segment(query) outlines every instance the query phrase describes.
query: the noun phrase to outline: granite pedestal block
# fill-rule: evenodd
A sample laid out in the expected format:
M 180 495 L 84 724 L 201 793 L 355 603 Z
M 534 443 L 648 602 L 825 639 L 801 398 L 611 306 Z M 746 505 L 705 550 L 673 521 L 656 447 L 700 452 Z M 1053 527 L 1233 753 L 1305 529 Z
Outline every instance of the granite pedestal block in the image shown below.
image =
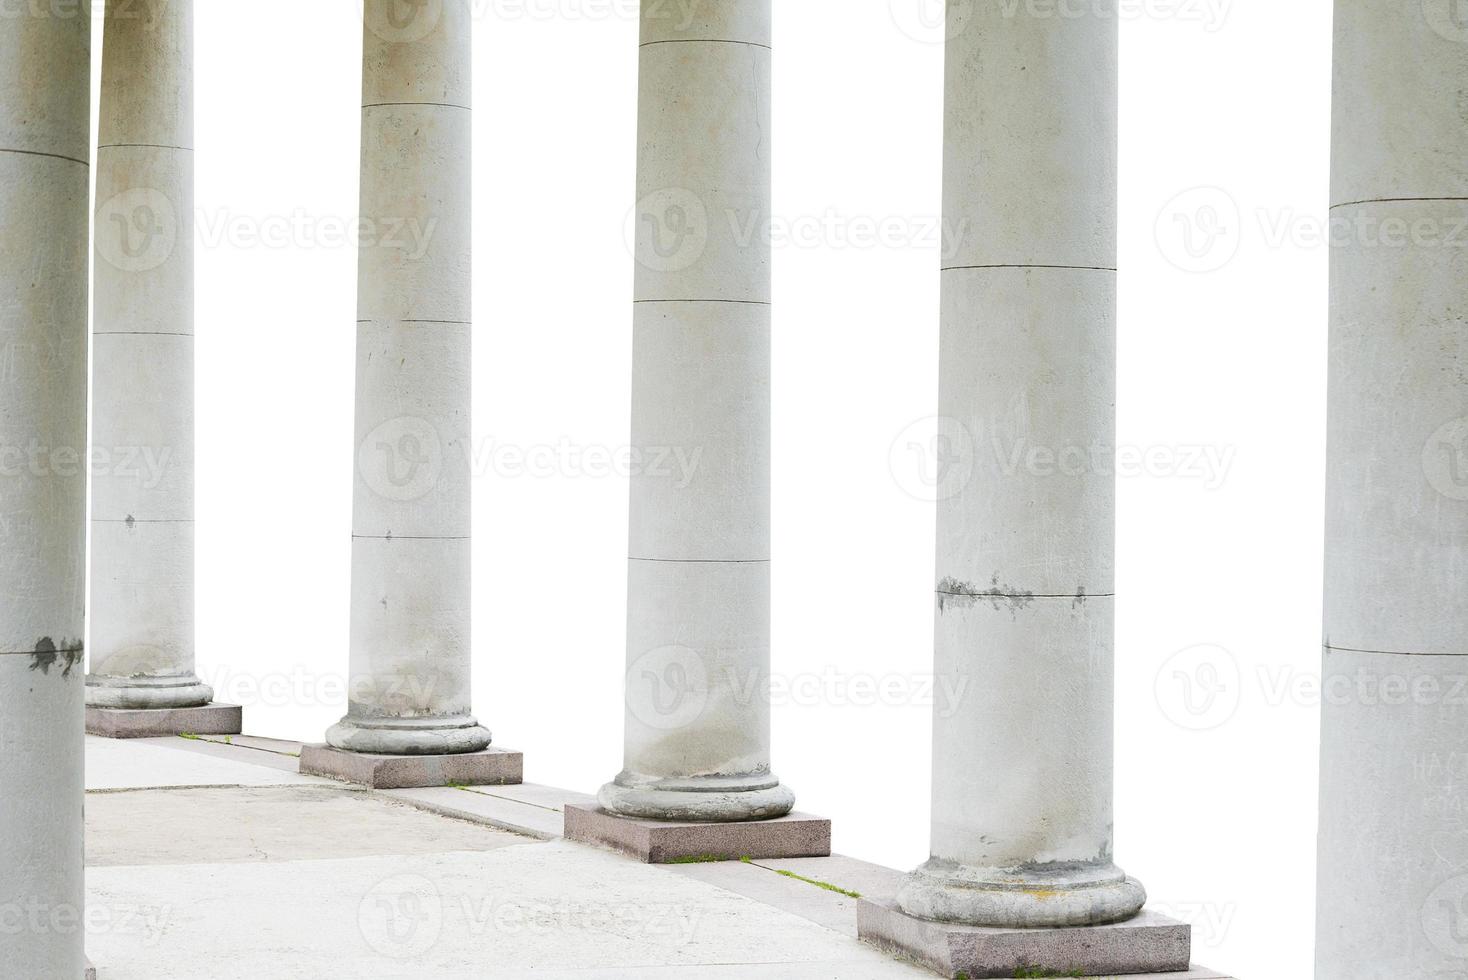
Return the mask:
M 1023 975 L 1049 976 L 1106 977 L 1188 971 L 1191 958 L 1191 926 L 1145 910 L 1132 920 L 1108 926 L 1054 929 L 996 929 L 931 922 L 903 914 L 893 902 L 860 901 L 858 905 L 858 932 L 861 939 L 883 950 L 914 961 L 946 977 L 995 978 Z
M 831 854 L 831 822 L 826 819 L 795 813 L 772 820 L 729 823 L 668 822 L 615 816 L 596 806 L 573 804 L 565 806 L 565 839 L 612 848 L 650 864 L 664 864 L 688 861 L 825 857 Z
M 348 752 L 325 745 L 307 745 L 302 748 L 299 770 L 302 774 L 323 776 L 375 789 L 398 789 L 453 786 L 483 786 L 521 784 L 523 776 L 523 757 L 521 752 L 494 747 L 478 752 L 444 755 L 392 756 Z
M 242 708 L 237 705 L 213 703 L 199 707 L 155 709 L 124 709 L 87 706 L 85 710 L 85 731 L 91 735 L 116 739 L 161 737 L 180 735 L 233 735 L 242 733 Z

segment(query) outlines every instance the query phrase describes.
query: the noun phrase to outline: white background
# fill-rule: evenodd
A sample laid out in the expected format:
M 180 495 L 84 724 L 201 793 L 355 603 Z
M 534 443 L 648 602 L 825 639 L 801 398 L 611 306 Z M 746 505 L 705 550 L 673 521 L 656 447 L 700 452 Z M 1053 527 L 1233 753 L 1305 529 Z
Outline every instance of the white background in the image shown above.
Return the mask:
M 1330 10 L 1327 0 L 1122 0 L 1119 444 L 1149 463 L 1120 476 L 1116 854 L 1164 910 L 1194 920 L 1196 960 L 1247 977 L 1307 977 L 1311 968 L 1322 534 Z M 911 445 L 932 445 L 936 401 L 943 60 L 940 0 L 782 0 L 776 3 L 775 109 L 774 672 L 794 690 L 774 706 L 775 768 L 806 810 L 834 818 L 838 851 L 906 870 L 926 858 L 930 710 L 921 681 L 931 661 L 934 516 Z M 475 19 L 475 708 L 501 744 L 525 750 L 528 779 L 591 792 L 620 769 L 627 487 L 601 456 L 628 442 L 632 262 L 624 234 L 635 186 L 636 0 L 473 0 Z M 250 733 L 317 740 L 340 715 L 347 654 L 356 252 L 344 239 L 357 211 L 360 20 L 353 0 L 197 4 L 198 665 L 221 699 L 245 703 Z M 887 682 L 885 704 L 862 687 Z

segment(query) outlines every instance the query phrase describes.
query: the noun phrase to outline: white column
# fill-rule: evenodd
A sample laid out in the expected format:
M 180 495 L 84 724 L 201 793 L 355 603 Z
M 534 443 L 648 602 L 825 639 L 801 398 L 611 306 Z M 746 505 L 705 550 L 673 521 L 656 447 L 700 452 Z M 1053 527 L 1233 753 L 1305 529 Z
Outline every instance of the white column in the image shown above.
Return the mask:
M 83 976 L 83 677 L 82 654 L 85 529 L 86 350 L 90 135 L 90 19 L 83 8 L 66 17 L 49 10 L 8 17 L 0 34 L 0 69 L 6 84 L 0 103 L 0 480 L 0 920 L 11 926 L 0 941 L 0 980 L 75 979 Z
M 770 603 L 770 276 L 771 38 L 770 0 L 716 0 L 679 12 L 664 4 L 642 4 L 632 434 L 646 464 L 632 479 L 624 771 L 599 794 L 603 807 L 618 815 L 688 820 L 728 821 L 770 818 L 790 812 L 795 797 L 771 772 L 768 698 Z M 666 460 L 695 460 L 690 473 Z
M 1336 3 L 1324 663 L 1317 951 L 1317 976 L 1324 980 L 1463 976 L 1468 969 L 1468 705 L 1468 253 L 1468 131 L 1464 115 L 1468 76 L 1468 24 L 1454 17 L 1450 3 Z
M 212 701 L 212 691 L 195 676 L 194 570 L 193 15 L 193 0 L 107 0 L 97 170 L 93 412 L 93 441 L 98 461 L 93 474 L 92 520 L 91 667 L 87 682 L 87 703 L 96 707 L 157 709 L 201 706 Z
M 946 72 L 945 223 L 965 230 L 957 252 L 943 258 L 940 415 L 966 428 L 976 452 L 972 479 L 940 506 L 937 549 L 936 668 L 940 678 L 965 682 L 966 695 L 952 714 L 935 717 L 931 859 L 910 878 L 898 901 L 905 912 L 922 918 L 994 926 L 1066 926 L 1120 921 L 1141 910 L 1145 891 L 1112 863 L 1114 479 L 1115 400 L 1117 25 L 1114 15 L 1028 16 L 991 5 L 950 4 Z M 1060 466 L 1012 469 L 1005 450 L 1017 446 L 1053 450 Z
M 364 30 L 361 201 L 363 236 L 359 265 L 356 425 L 358 452 L 354 499 L 349 714 L 326 735 L 329 745 L 350 751 L 396 755 L 451 754 L 483 750 L 491 736 L 470 714 L 470 240 L 471 222 L 470 9 L 468 0 L 404 4 L 396 0 L 366 0 Z

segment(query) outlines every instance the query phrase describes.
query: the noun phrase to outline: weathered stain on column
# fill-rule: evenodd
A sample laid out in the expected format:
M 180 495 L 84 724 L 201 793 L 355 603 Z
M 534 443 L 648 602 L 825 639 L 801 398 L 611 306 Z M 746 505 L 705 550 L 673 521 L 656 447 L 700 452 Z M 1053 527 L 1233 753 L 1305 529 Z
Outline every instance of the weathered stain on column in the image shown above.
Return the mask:
M 404 755 L 461 753 L 482 750 L 491 736 L 470 714 L 470 440 L 471 28 L 469 0 L 441 0 L 411 5 L 392 0 L 366 0 L 364 29 L 361 209 L 364 234 L 359 260 L 356 426 L 358 451 L 354 503 L 349 714 L 326 735 L 331 746 L 352 751 Z
M 910 878 L 899 900 L 905 912 L 928 919 L 996 926 L 1066 926 L 1120 921 L 1141 910 L 1145 892 L 1112 864 L 1114 539 L 1115 493 L 1111 467 L 1089 465 L 1032 472 L 1010 467 L 1003 447 L 1022 445 L 1064 452 L 1080 446 L 1088 460 L 1115 450 L 1117 19 L 1099 8 L 1074 17 L 1040 16 L 995 5 L 950 4 L 946 71 L 945 224 L 966 231 L 957 248 L 943 260 L 939 415 L 966 430 L 977 452 L 971 480 L 939 505 L 937 556 L 936 669 L 941 682 L 968 691 L 954 711 L 934 716 L 932 859 Z
M 93 434 L 97 463 L 93 471 L 89 705 L 108 708 L 182 708 L 209 704 L 213 691 L 195 676 L 194 475 L 193 0 L 107 0 L 105 21 L 95 220 Z
M 1468 751 L 1468 361 L 1468 42 L 1468 33 L 1444 3 L 1352 3 L 1336 3 L 1324 663 L 1317 951 L 1317 977 L 1359 980 L 1460 976 L 1468 965 Z
M 788 813 L 795 797 L 771 772 L 769 707 L 770 555 L 770 335 L 771 21 L 769 0 L 716 0 L 683 12 L 672 5 L 642 4 L 632 438 L 646 461 L 676 452 L 695 462 L 691 475 L 680 468 L 648 466 L 632 479 L 624 771 L 599 794 L 603 807 L 619 815 L 712 821 L 763 819 Z
M 6 929 L 0 948 L 0 980 L 83 976 L 83 678 L 82 653 L 84 571 L 90 68 L 90 19 L 83 9 L 64 16 L 51 9 L 7 18 L 0 36 L 0 70 L 7 84 L 0 105 L 0 422 L 0 909 L 19 910 L 19 930 Z

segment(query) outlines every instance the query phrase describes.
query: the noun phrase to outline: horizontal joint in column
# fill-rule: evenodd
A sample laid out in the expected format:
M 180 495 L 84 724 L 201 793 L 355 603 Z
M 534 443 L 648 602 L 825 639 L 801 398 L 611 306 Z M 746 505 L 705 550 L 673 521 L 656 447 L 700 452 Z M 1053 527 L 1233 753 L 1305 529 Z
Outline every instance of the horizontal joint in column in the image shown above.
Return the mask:
M 771 559 L 736 559 L 658 558 L 629 556 L 629 561 L 651 562 L 658 563 L 711 564 L 771 564 Z
M 639 47 L 646 47 L 664 44 L 693 43 L 737 44 L 772 50 L 772 46 L 761 42 L 733 39 L 711 38 L 668 38 L 640 43 Z
M 90 166 L 90 160 L 50 152 L 0 147 L 0 153 L 7 153 L 19 155 L 49 158 L 79 164 L 83 166 Z
M 169 149 L 192 153 L 195 148 L 170 144 L 146 143 L 111 143 L 98 145 L 98 150 L 117 148 L 146 148 Z
M 984 264 L 943 267 L 941 271 L 946 272 L 972 270 L 1015 269 L 1027 270 L 1032 269 L 1045 270 L 1091 271 L 1117 273 L 1116 267 L 1073 265 L 1045 264 L 1014 263 L 1016 264 Z
M 1371 656 L 1398 657 L 1448 657 L 1461 656 L 1468 657 L 1468 651 L 1439 653 L 1418 651 L 1387 651 L 1347 647 L 1325 644 L 1324 649 L 1330 653 L 1344 653 Z
M 773 304 L 769 301 L 730 299 L 634 299 L 633 304 L 653 304 L 657 303 L 672 304 L 676 303 L 693 304 L 707 303 L 712 304 L 728 304 L 762 306 L 772 306 Z
M 399 540 L 426 541 L 455 541 L 470 540 L 470 535 L 400 535 L 391 533 L 380 535 L 358 534 L 353 533 L 352 539 L 375 540 L 384 540 L 388 541 Z
M 1357 200 L 1332 204 L 1329 210 L 1373 204 L 1408 203 L 1441 203 L 1468 202 L 1468 197 L 1395 197 Z
M 452 103 L 430 102 L 383 102 L 364 104 L 361 108 L 365 110 L 373 108 L 392 107 L 412 107 L 417 106 L 459 109 L 465 111 L 472 111 L 471 107 Z

